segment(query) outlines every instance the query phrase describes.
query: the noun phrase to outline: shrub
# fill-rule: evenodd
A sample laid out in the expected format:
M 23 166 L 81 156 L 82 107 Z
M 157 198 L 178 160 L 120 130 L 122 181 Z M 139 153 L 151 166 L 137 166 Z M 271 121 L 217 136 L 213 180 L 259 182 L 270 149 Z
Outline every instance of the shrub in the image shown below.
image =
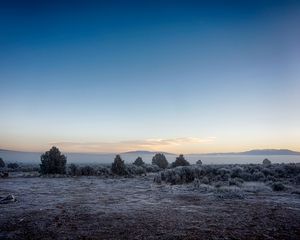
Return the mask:
M 243 186 L 242 187 L 244 191 L 249 192 L 256 193 L 263 192 L 267 192 L 271 190 L 271 188 L 264 183 L 260 182 L 250 182 L 243 184 Z
M 73 176 L 78 175 L 78 168 L 75 164 L 71 164 L 69 167 L 70 172 L 68 173 Z
M 269 159 L 265 158 L 263 161 L 263 165 L 267 166 L 271 165 L 271 161 Z
M 197 160 L 196 164 L 198 165 L 202 165 L 202 161 L 201 160 Z
M 127 165 L 127 170 L 130 174 L 135 175 L 142 175 L 146 173 L 146 171 L 144 167 L 142 166 L 138 166 L 134 164 L 129 164 L 131 165 Z
M 234 178 L 229 180 L 229 185 L 231 186 L 235 185 L 236 186 L 241 186 L 244 181 L 242 180 L 244 179 L 238 178 Z
M 5 167 L 5 163 L 1 157 L 0 159 L 0 168 L 4 168 Z
M 116 156 L 113 163 L 112 164 L 111 168 L 111 172 L 117 175 L 126 175 L 128 174 L 124 161 L 121 159 L 120 155 L 116 155 Z
M 190 164 L 184 157 L 182 154 L 180 155 L 178 155 L 180 156 L 176 158 L 176 159 L 172 164 L 172 166 L 173 168 L 179 166 L 189 166 Z
M 206 177 L 204 177 L 201 179 L 201 183 L 205 184 L 209 184 L 209 180 L 208 177 L 204 176 Z
M 223 168 L 218 169 L 218 170 L 217 172 L 220 177 L 220 180 L 223 181 L 228 181 L 230 177 L 231 171 L 228 169 L 223 167 Z
M 110 175 L 111 175 L 111 169 L 106 166 L 102 166 L 98 167 L 98 168 L 96 172 L 96 175 L 104 176 L 106 177 Z
M 0 178 L 5 178 L 9 177 L 9 173 L 7 172 L 0 172 Z
M 139 166 L 143 166 L 145 164 L 141 157 L 138 157 L 133 163 L 134 165 Z
M 155 176 L 153 181 L 158 184 L 161 184 L 162 183 L 161 174 L 158 174 Z
M 234 166 L 236 167 L 233 167 L 231 175 L 232 178 L 239 177 L 241 177 L 241 173 L 243 172 L 243 168 L 239 166 Z
M 96 175 L 96 173 L 95 169 L 90 166 L 85 166 L 81 168 L 80 167 L 81 175 L 86 176 L 91 176 Z
M 281 191 L 285 190 L 285 186 L 280 182 L 276 182 L 272 184 L 272 187 L 273 191 Z
M 7 166 L 8 168 L 15 169 L 19 168 L 19 165 L 16 163 L 8 163 Z
M 298 185 L 300 185 L 300 174 L 298 174 L 295 178 L 295 183 Z
M 216 188 L 214 192 L 214 193 L 217 198 L 226 199 L 243 199 L 245 196 L 244 192 L 239 188 L 234 186 L 229 186 L 231 187 L 224 187 Z
M 158 166 L 163 169 L 167 168 L 168 166 L 168 162 L 164 154 L 160 153 L 157 153 L 152 159 L 152 164 L 154 164 Z
M 264 181 L 265 180 L 265 176 L 262 172 L 258 171 L 260 172 L 254 172 L 252 178 L 253 181 Z
M 159 172 L 160 170 L 160 169 L 157 165 L 145 164 L 142 166 L 145 168 L 146 172 Z
M 180 184 L 193 182 L 195 178 L 195 169 L 188 166 L 184 166 L 182 167 L 178 167 L 173 169 L 169 169 L 159 173 L 157 174 L 160 175 L 160 179 L 159 177 L 157 178 L 162 180 L 161 181 L 172 184 Z
M 53 146 L 50 150 L 41 155 L 41 160 L 40 169 L 42 174 L 65 174 L 66 172 L 66 164 L 67 160 L 65 155 L 61 154 L 61 153 L 58 148 L 54 147 Z

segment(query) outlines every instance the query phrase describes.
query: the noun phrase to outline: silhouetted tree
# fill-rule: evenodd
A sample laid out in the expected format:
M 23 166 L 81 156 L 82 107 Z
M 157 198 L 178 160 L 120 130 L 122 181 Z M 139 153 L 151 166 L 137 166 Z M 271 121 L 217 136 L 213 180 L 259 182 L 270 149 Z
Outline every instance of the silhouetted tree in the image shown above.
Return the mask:
M 125 163 L 124 162 L 121 158 L 120 155 L 116 155 L 116 156 L 113 163 L 112 164 L 111 169 L 112 173 L 116 174 L 117 175 L 127 175 L 128 173 L 126 169 Z
M 263 165 L 268 165 L 266 166 L 271 165 L 271 161 L 270 160 L 266 158 L 266 159 L 263 160 Z
M 0 159 L 0 168 L 4 168 L 5 167 L 5 163 L 1 157 Z
M 183 154 L 180 154 L 179 157 L 177 157 L 175 161 L 172 163 L 172 167 L 183 166 L 188 166 L 191 164 L 184 158 Z
M 199 160 L 195 163 L 198 165 L 202 165 L 202 161 L 200 160 Z
M 152 159 L 152 164 L 154 164 L 164 169 L 168 167 L 168 162 L 164 154 L 160 153 L 157 153 Z
M 40 169 L 42 174 L 65 174 L 66 172 L 66 164 L 67 160 L 65 155 L 61 154 L 61 153 L 58 148 L 54 147 L 53 146 L 50 150 L 41 155 L 41 160 Z
M 138 157 L 133 163 L 134 165 L 139 166 L 143 166 L 145 164 L 141 157 Z

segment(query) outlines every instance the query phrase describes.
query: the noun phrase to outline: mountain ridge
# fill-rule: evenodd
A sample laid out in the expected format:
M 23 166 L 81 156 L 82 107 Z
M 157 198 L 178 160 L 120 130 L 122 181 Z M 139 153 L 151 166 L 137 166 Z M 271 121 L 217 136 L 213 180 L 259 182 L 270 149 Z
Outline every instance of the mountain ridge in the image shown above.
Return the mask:
M 250 150 L 241 152 L 231 152 L 201 153 L 188 153 L 184 155 L 300 155 L 300 152 L 295 151 L 287 149 L 254 149 Z M 135 150 L 137 151 L 130 151 L 119 153 L 120 154 L 148 154 L 152 154 L 161 153 L 167 155 L 179 155 L 177 154 L 168 152 L 160 151 Z M 38 153 L 40 154 L 42 152 L 19 151 L 15 150 L 1 149 L 0 148 L 0 152 L 15 153 Z M 66 152 L 66 154 L 97 154 L 101 155 L 114 154 L 118 154 L 116 153 L 94 153 L 74 152 Z

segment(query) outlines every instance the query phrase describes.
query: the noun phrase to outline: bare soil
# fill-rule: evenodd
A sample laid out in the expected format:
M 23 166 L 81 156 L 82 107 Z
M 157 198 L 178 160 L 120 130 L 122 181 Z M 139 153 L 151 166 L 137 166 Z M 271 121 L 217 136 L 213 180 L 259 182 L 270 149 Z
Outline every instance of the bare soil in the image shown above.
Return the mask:
M 0 180 L 0 196 L 4 197 L 12 193 L 16 198 L 18 202 L 0 205 L 0 239 L 300 239 L 300 196 L 289 192 L 276 192 L 270 191 L 255 193 L 247 193 L 245 199 L 221 199 L 210 193 L 202 193 L 186 185 L 175 186 L 165 185 L 158 185 L 152 182 L 153 176 L 146 177 L 115 179 L 103 179 L 95 177 L 60 178 L 24 178 L 20 177 L 3 179 Z

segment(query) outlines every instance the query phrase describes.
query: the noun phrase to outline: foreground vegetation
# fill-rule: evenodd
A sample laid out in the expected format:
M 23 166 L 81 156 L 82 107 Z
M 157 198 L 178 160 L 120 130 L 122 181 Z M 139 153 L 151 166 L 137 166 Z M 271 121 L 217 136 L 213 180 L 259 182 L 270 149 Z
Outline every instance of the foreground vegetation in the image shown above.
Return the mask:
M 300 185 L 300 164 L 272 164 L 270 160 L 264 159 L 261 164 L 207 165 L 203 165 L 200 159 L 196 164 L 192 165 L 185 159 L 183 155 L 179 155 L 173 163 L 169 163 L 163 153 L 159 153 L 152 157 L 152 164 L 146 164 L 140 156 L 131 164 L 126 164 L 122 159 L 120 155 L 117 154 L 112 164 L 83 165 L 67 164 L 67 157 L 60 152 L 58 148 L 52 147 L 50 150 L 41 155 L 41 163 L 39 168 L 36 166 L 25 166 L 14 163 L 6 163 L 0 158 L 0 172 L 2 177 L 8 177 L 8 172 L 20 171 L 23 172 L 30 172 L 37 171 L 43 176 L 93 176 L 112 177 L 116 176 L 131 177 L 141 175 L 145 175 L 148 173 L 157 173 L 154 178 L 154 182 L 158 184 L 164 183 L 173 185 L 193 183 L 196 187 L 204 184 L 216 187 L 223 186 L 235 186 L 239 187 L 245 182 L 262 182 L 269 186 L 275 191 L 281 191 L 286 189 L 288 185 Z

